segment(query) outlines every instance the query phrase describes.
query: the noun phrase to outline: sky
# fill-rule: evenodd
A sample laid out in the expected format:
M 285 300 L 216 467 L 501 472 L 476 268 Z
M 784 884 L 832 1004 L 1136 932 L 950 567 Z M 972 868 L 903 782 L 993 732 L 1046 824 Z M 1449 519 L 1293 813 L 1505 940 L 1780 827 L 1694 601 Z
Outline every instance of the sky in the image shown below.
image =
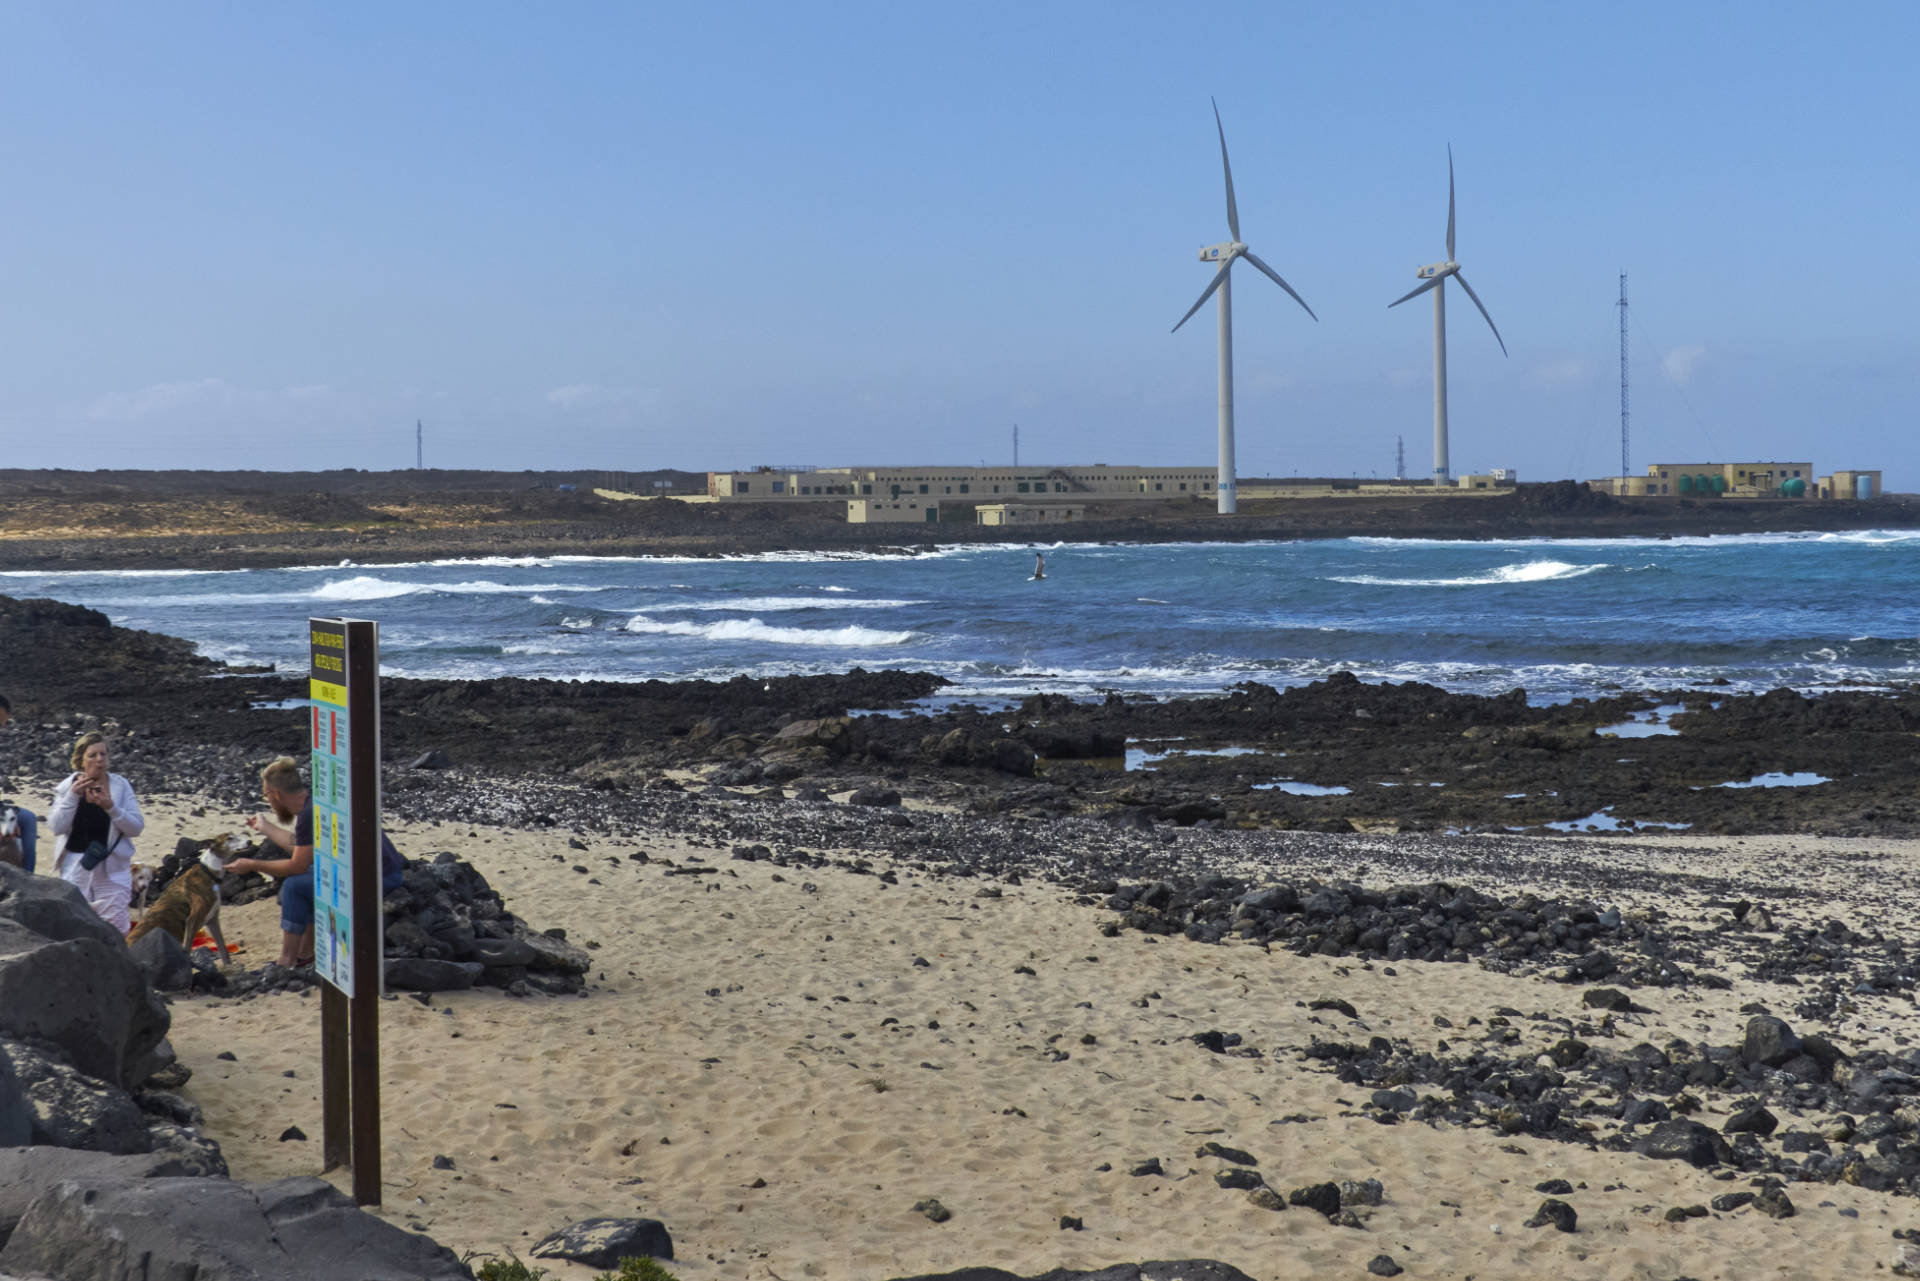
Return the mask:
M 1458 179 L 1458 261 L 1505 336 L 1506 356 L 1458 289 L 1447 291 L 1453 470 L 1510 467 L 1529 480 L 1619 472 L 1619 271 L 1629 272 L 1632 464 L 1742 458 L 1885 470 L 1888 489 L 1919 489 L 1920 116 L 1911 84 L 1920 5 L 1746 3 L 1219 5 L 1133 4 L 96 4 L 0 4 L 0 467 L 412 467 L 419 420 L 429 467 L 645 469 L 1010 462 L 1016 423 L 1025 463 L 1211 465 L 1216 454 L 1215 304 L 1169 333 L 1211 277 L 1196 251 L 1228 239 L 1213 98 L 1231 151 L 1243 239 L 1314 307 L 1319 322 L 1243 263 L 1233 271 L 1240 475 L 1392 475 L 1402 438 L 1409 476 L 1432 469 L 1432 308 L 1425 298 L 1388 310 L 1444 252 L 1448 144 Z

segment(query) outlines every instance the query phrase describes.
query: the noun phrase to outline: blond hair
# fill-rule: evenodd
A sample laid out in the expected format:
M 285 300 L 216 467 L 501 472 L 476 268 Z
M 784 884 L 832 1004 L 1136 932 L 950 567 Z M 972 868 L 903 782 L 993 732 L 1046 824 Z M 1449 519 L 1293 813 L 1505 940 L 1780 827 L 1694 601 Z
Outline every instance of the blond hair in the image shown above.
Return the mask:
M 70 767 L 76 771 L 83 769 L 84 756 L 88 748 L 97 743 L 105 742 L 105 735 L 98 730 L 85 732 L 76 740 L 70 755 Z
M 262 769 L 260 777 L 263 784 L 285 793 L 296 793 L 306 789 L 296 758 L 282 755 Z

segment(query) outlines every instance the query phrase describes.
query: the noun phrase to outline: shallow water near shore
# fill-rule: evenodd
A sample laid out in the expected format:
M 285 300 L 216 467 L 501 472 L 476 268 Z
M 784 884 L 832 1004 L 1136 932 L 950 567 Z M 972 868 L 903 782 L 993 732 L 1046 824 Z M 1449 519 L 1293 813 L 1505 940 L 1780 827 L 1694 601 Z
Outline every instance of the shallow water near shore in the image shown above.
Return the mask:
M 388 674 L 438 678 L 697 679 L 897 667 L 935 672 L 956 682 L 945 699 L 1003 699 L 1035 692 L 1208 694 L 1248 680 L 1286 687 L 1345 668 L 1369 680 L 1420 680 L 1482 694 L 1523 686 L 1537 703 L 1627 689 L 1666 689 L 1723 680 L 1731 690 L 1905 684 L 1920 675 L 1920 536 L 1908 530 L 1715 538 L 1453 542 L 1367 538 L 1256 544 L 1063 545 L 1048 548 L 1049 577 L 1029 583 L 1032 545 L 955 546 L 915 557 L 792 551 L 726 559 L 547 557 L 224 571 L 220 570 L 0 574 L 0 590 L 17 597 L 48 596 L 101 609 L 116 623 L 188 637 L 212 657 L 303 670 L 305 617 L 342 614 L 380 619 Z

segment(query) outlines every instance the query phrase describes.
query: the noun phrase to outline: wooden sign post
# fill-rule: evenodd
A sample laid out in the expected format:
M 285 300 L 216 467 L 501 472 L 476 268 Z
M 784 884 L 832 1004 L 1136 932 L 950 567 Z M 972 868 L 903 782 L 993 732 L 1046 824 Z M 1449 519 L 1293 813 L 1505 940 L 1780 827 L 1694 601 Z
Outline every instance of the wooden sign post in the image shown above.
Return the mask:
M 310 619 L 312 755 L 311 784 L 314 824 L 314 915 L 316 971 L 323 980 L 321 1007 L 324 1169 L 351 1166 L 355 1202 L 373 1206 L 381 1202 L 378 1007 L 382 985 L 383 947 L 378 624 L 363 620 L 315 618 Z

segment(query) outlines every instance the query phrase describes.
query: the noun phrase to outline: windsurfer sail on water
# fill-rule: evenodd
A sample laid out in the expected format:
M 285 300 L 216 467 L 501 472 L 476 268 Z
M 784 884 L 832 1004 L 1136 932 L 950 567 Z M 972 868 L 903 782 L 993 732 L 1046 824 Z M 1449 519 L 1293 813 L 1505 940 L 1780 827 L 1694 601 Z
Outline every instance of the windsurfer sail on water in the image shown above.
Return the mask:
M 1045 579 L 1045 568 L 1044 555 L 1040 553 L 1036 553 L 1036 563 L 1032 577 L 1035 580 Z

